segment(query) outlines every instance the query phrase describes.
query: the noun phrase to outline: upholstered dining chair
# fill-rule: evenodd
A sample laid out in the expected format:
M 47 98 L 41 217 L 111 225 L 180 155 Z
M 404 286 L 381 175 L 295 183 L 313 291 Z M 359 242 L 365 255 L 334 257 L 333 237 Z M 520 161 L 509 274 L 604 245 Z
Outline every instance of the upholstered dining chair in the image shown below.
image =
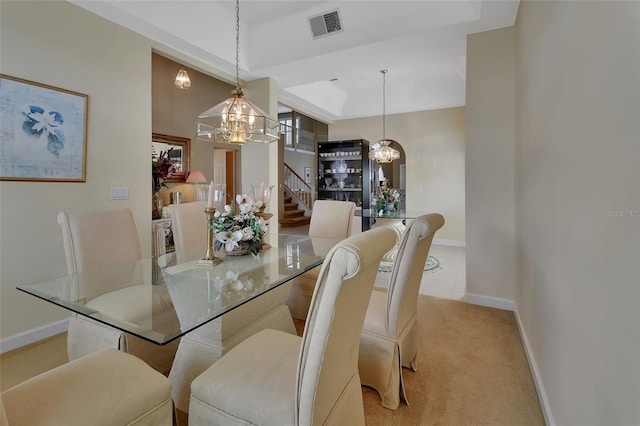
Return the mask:
M 207 218 L 204 209 L 204 204 L 199 202 L 191 202 L 193 203 L 171 204 L 168 207 L 168 212 L 172 222 L 171 226 L 173 234 L 175 251 L 179 253 L 186 251 L 199 250 L 204 256 L 207 246 Z
M 249 336 L 268 327 L 295 335 L 296 330 L 288 308 L 285 304 L 291 287 L 291 283 L 286 283 L 254 299 L 184 336 L 181 340 L 169 377 L 172 383 L 172 391 L 176 409 L 188 413 L 191 382 L 230 349 Z M 172 226 L 177 256 L 182 252 L 196 253 L 205 254 L 207 241 L 206 236 L 207 223 L 204 208 L 201 203 L 170 204 L 168 211 L 172 220 Z
M 304 331 L 301 337 L 273 330 L 264 330 L 250 337 L 232 349 L 193 381 L 189 417 L 189 425 L 239 424 L 282 425 L 364 425 L 364 414 L 362 392 L 357 365 L 358 344 L 369 297 L 372 291 L 374 278 L 381 258 L 395 243 L 395 233 L 389 229 L 383 227 L 349 237 L 332 248 L 321 267 Z
M 338 239 L 343 239 L 351 236 L 351 227 L 356 206 L 353 202 L 338 201 L 332 200 L 316 200 L 313 205 L 308 234 L 311 237 L 320 237 Z M 316 267 L 304 273 L 292 281 L 292 285 L 287 302 L 293 318 L 300 320 L 306 320 L 308 313 L 310 304 L 320 267 Z
M 0 400 L 0 426 L 27 425 L 33 426 L 48 425 L 82 426 L 91 425 L 149 425 L 172 426 L 174 417 L 169 380 L 138 358 L 112 348 L 102 350 L 77 359 L 36 376 L 2 392 Z
M 84 298 L 88 307 L 100 305 L 103 310 L 109 304 L 108 293 L 115 290 L 131 292 L 132 301 L 139 293 L 143 298 L 140 304 L 130 304 L 137 309 L 150 309 L 146 305 L 147 299 L 137 286 L 122 288 L 125 283 L 130 282 L 133 274 L 142 272 L 135 268 L 141 254 L 137 230 L 131 210 L 127 208 L 76 213 L 59 212 L 57 219 L 62 231 L 68 273 L 72 274 L 99 269 L 101 273 L 90 282 L 83 280 L 78 296 Z M 139 357 L 161 373 L 167 374 L 171 367 L 178 345 L 177 341 L 164 346 L 157 345 L 80 315 L 73 315 L 69 321 L 67 341 L 68 356 L 70 361 L 105 348 L 115 348 Z M 159 306 L 172 307 L 168 293 L 163 296 L 160 288 L 154 290 L 157 297 L 153 299 Z M 122 307 L 114 306 L 112 308 L 122 315 Z M 131 316 L 137 316 L 140 312 L 131 312 Z M 130 265 L 130 269 L 121 266 Z M 110 268 L 111 264 L 119 267 Z
M 417 217 L 407 226 L 399 246 L 397 256 L 392 269 L 388 289 L 384 290 L 374 289 L 370 299 L 360 340 L 359 361 L 359 369 L 362 384 L 375 389 L 380 396 L 384 407 L 394 409 L 398 408 L 400 396 L 407 401 L 402 378 L 402 366 L 416 370 L 418 346 L 417 299 L 425 264 L 435 232 L 444 225 L 444 218 L 440 214 L 434 213 Z

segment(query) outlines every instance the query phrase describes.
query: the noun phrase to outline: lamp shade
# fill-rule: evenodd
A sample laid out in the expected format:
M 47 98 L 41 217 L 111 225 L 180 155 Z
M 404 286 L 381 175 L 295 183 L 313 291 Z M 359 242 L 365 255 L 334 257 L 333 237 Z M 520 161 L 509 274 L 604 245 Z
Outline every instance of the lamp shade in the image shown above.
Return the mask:
M 208 181 L 207 180 L 201 171 L 194 171 L 189 174 L 187 179 L 186 182 L 189 183 L 205 183 Z

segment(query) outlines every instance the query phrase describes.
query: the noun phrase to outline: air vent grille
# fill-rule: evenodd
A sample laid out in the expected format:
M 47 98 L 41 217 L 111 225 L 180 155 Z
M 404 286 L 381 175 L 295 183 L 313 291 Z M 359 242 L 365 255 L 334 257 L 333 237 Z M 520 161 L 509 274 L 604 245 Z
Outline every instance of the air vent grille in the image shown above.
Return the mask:
M 325 13 L 309 18 L 309 22 L 314 39 L 341 32 L 343 31 L 341 22 L 338 10 L 336 10 Z

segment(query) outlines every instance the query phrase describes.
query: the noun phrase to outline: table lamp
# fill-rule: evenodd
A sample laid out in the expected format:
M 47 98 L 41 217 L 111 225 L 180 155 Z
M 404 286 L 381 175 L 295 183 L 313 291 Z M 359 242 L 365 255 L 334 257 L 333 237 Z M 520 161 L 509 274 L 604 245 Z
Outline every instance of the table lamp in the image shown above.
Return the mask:
M 195 202 L 206 202 L 205 187 L 199 184 L 208 182 L 207 180 L 201 171 L 192 171 L 187 178 L 186 183 L 196 183 L 195 190 Z

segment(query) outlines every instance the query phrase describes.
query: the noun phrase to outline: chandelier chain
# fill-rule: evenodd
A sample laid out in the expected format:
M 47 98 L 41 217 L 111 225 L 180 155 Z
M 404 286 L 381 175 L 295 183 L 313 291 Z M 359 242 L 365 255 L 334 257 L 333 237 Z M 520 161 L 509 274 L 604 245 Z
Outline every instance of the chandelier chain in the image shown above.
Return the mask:
M 383 101 L 383 140 L 386 140 L 386 74 L 389 70 L 384 69 L 380 71 L 383 75 L 383 97 L 382 95 Z
M 235 60 L 236 64 L 235 68 L 236 78 L 236 88 L 240 88 L 239 71 L 239 42 L 240 38 L 239 33 L 240 33 L 239 24 L 239 0 L 236 0 L 236 6 L 235 10 L 236 14 L 236 49 L 235 53 L 236 55 Z

